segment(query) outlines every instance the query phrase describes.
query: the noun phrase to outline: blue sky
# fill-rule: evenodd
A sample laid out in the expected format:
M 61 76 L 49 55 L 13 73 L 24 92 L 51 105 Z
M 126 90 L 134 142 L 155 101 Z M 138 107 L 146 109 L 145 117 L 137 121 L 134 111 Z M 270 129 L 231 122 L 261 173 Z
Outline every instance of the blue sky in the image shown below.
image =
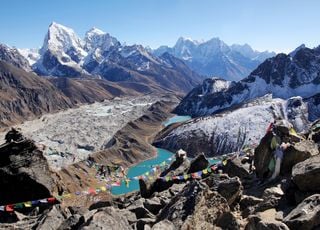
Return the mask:
M 116 37 L 122 42 L 142 44 L 155 48 L 161 45 L 167 45 L 172 46 L 180 36 L 188 37 L 199 40 L 204 39 L 206 40 L 217 36 L 228 44 L 236 43 L 241 44 L 247 43 L 257 50 L 270 50 L 288 52 L 303 43 L 310 47 L 318 46 L 320 42 L 320 1 L 316 0 L 210 0 L 28 0 L 1 0 L 0 29 L 0 42 L 21 48 L 41 46 L 49 24 L 54 21 L 74 29 L 79 36 L 83 37 L 86 31 L 95 26 L 107 32 Z

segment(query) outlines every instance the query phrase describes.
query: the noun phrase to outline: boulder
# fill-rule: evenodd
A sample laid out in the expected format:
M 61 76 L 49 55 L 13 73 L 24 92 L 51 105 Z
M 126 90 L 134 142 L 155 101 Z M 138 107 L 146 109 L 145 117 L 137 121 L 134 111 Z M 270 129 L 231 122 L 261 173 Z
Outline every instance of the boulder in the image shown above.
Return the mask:
M 246 226 L 245 225 L 245 230 L 290 230 L 287 225 L 279 221 L 275 220 L 265 220 L 260 217 L 256 215 L 252 216 L 251 215 L 248 219 L 248 222 Z
M 256 175 L 260 178 L 264 178 L 266 177 L 269 170 L 268 171 L 268 166 L 270 161 L 273 156 L 272 151 L 270 147 L 271 142 L 273 135 L 271 132 L 269 132 L 261 139 L 260 143 L 255 150 L 254 159 L 254 164 L 256 172 Z
M 57 191 L 58 186 L 56 182 L 55 182 L 47 161 L 42 152 L 38 150 L 33 141 L 25 139 L 18 142 L 13 141 L 0 146 L 0 200 L 0 205 L 3 204 L 18 203 L 18 202 L 45 198 L 50 197 L 52 192 Z
M 309 197 L 304 200 L 294 209 L 284 218 L 284 222 L 291 228 L 289 229 L 296 230 L 300 229 L 309 230 L 319 228 L 320 228 L 320 194 L 316 194 Z
M 205 154 L 199 154 L 198 156 L 191 161 L 190 166 L 187 172 L 188 174 L 200 171 L 207 168 L 209 164 L 209 162 L 204 155 Z
M 219 182 L 217 190 L 219 193 L 221 195 L 226 199 L 229 205 L 232 205 L 240 196 L 243 188 L 242 187 L 240 179 L 238 177 L 234 177 L 232 178 L 226 179 Z
M 264 190 L 262 197 L 263 201 L 255 206 L 253 212 L 261 212 L 278 207 L 281 200 L 285 194 L 284 193 L 280 187 L 272 187 Z
M 231 177 L 235 177 L 236 176 L 240 178 L 242 180 L 250 177 L 250 174 L 249 169 L 250 165 L 248 163 L 244 164 L 242 163 L 243 157 L 238 157 L 232 160 L 229 160 L 225 166 L 223 166 L 223 172 L 227 174 Z
M 90 229 L 113 230 L 117 230 L 121 229 L 122 230 L 131 229 L 128 222 L 124 216 L 120 215 L 119 209 L 116 209 L 112 207 L 108 207 L 104 209 L 93 214 L 81 227 L 81 229 Z M 49 229 L 51 228 L 46 228 Z
M 162 202 L 161 201 L 158 197 L 154 197 L 150 199 L 146 199 L 144 203 L 144 207 L 152 213 L 152 214 L 157 215 L 162 208 L 164 207 L 164 203 Z
M 217 221 L 223 213 L 227 212 L 230 210 L 226 199 L 222 197 L 219 193 L 209 190 L 208 186 L 197 181 L 190 181 L 190 183 L 186 185 L 184 189 L 174 197 L 172 199 L 168 205 L 162 209 L 159 215 L 158 214 L 157 222 L 162 220 L 169 219 L 174 225 L 178 229 L 196 229 L 204 229 L 213 228 Z
M 152 230 L 177 230 L 171 221 L 167 220 L 162 220 L 164 221 L 161 221 L 155 224 L 152 228 Z
M 291 173 L 292 169 L 292 167 L 298 163 L 318 154 L 319 154 L 318 147 L 313 141 L 307 140 L 302 140 L 302 141 L 295 143 L 286 149 L 281 167 L 281 172 L 282 174 L 286 174 Z
M 300 190 L 308 192 L 309 191 L 313 191 L 315 192 L 320 191 L 320 155 L 313 157 L 306 160 L 297 164 L 293 167 L 292 174 L 293 180 Z
M 223 213 L 221 217 L 219 218 L 217 222 L 217 226 L 223 228 L 221 229 L 234 230 L 239 230 L 240 228 L 240 224 L 235 215 L 230 212 L 225 212 L 227 213 Z
M 248 209 L 246 208 L 252 207 L 262 202 L 263 200 L 263 199 L 255 197 L 255 196 L 242 195 L 241 199 L 239 203 L 240 205 L 240 209 L 243 210 Z

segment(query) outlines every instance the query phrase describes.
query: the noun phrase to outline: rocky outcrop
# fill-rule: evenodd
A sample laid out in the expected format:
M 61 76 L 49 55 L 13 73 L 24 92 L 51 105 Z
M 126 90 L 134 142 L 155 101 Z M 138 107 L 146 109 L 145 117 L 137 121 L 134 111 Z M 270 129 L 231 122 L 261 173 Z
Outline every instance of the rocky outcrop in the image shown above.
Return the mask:
M 54 179 L 47 162 L 41 151 L 37 149 L 34 143 L 30 140 L 25 139 L 17 141 L 10 139 L 11 141 L 0 146 L 0 174 L 1 178 L 0 185 L 1 188 L 0 193 L 0 205 L 9 204 L 31 200 L 47 198 L 51 196 L 51 193 L 58 190 L 58 186 Z
M 320 227 L 320 197 L 319 193 L 314 195 L 307 198 L 303 201 L 284 218 L 284 222 L 293 230 L 303 229 L 307 230 L 316 229 Z
M 294 183 L 296 184 L 301 191 L 308 191 L 319 192 L 320 190 L 320 155 L 313 157 L 306 160 L 297 164 L 293 167 L 292 174 Z

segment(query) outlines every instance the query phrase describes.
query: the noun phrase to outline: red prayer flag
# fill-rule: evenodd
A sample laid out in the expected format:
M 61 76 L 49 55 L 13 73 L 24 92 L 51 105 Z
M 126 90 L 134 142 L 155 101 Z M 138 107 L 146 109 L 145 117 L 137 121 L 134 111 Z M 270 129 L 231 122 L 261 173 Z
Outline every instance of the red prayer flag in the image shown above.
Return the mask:
M 50 197 L 52 198 L 47 198 L 48 203 L 55 203 L 56 202 L 56 198 L 54 197 Z
M 6 205 L 5 207 L 5 211 L 9 212 L 13 212 L 14 210 L 14 205 Z
M 96 190 L 92 188 L 91 188 L 88 190 L 89 194 L 95 195 L 96 194 Z

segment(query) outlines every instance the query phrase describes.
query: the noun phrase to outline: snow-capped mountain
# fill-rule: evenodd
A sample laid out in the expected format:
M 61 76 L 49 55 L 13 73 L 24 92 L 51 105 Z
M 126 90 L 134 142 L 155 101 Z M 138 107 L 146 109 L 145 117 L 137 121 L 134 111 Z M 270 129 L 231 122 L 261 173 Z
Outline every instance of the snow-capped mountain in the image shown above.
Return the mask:
M 203 78 L 194 72 L 190 70 L 186 64 L 175 58 L 171 58 L 166 55 L 160 57 L 153 55 L 149 48 L 138 45 L 124 46 L 114 37 L 96 28 L 90 29 L 85 35 L 83 40 L 70 28 L 53 22 L 49 27 L 42 46 L 37 54 L 32 50 L 21 50 L 21 52 L 29 61 L 34 71 L 40 75 L 60 77 L 93 77 L 102 78 L 111 81 L 124 81 L 137 82 L 162 87 L 168 90 L 177 90 L 181 92 L 187 92 L 199 83 Z M 174 61 L 179 68 L 173 68 Z
M 209 156 L 219 155 L 237 151 L 241 149 L 244 145 L 252 145 L 259 144 L 259 142 L 264 135 L 269 124 L 276 118 L 286 119 L 291 123 L 297 131 L 302 132 L 307 128 L 309 123 L 308 118 L 308 106 L 301 97 L 294 97 L 287 100 L 279 99 L 273 99 L 271 95 L 267 95 L 247 103 L 236 109 L 229 110 L 218 114 L 209 116 L 196 118 L 183 123 L 177 127 L 173 128 L 168 127 L 168 131 L 157 137 L 155 143 L 156 147 L 164 148 L 174 152 L 181 148 L 187 151 L 189 157 L 194 157 L 202 152 Z
M 262 52 L 254 51 L 248 44 L 242 45 L 233 45 L 229 46 L 217 37 L 207 41 L 197 41 L 187 38 L 180 37 L 173 48 L 162 46 L 155 50 L 153 53 L 159 56 L 164 53 L 167 52 L 175 56 L 184 60 L 188 65 L 192 69 L 200 74 L 208 76 L 218 76 L 227 80 L 240 80 L 249 75 L 251 71 L 255 69 L 258 65 L 266 59 L 275 55 L 275 53 L 266 51 Z
M 23 69 L 27 71 L 31 71 L 31 69 L 28 61 L 24 56 L 20 54 L 19 50 L 15 48 L 12 48 L 3 44 L 0 44 L 0 60 L 7 62 L 15 66 Z
M 253 99 L 267 94 L 271 94 L 276 98 L 281 98 L 286 99 L 295 96 L 300 96 L 304 98 L 312 96 L 320 91 L 320 47 L 312 49 L 306 48 L 299 49 L 294 56 L 283 54 L 278 54 L 277 56 L 268 59 L 264 62 L 247 77 L 240 81 L 232 83 L 227 89 L 220 92 L 216 92 L 203 94 L 198 86 L 186 96 L 174 111 L 179 114 L 189 114 L 193 116 L 202 116 L 216 113 L 220 111 L 240 104 Z

